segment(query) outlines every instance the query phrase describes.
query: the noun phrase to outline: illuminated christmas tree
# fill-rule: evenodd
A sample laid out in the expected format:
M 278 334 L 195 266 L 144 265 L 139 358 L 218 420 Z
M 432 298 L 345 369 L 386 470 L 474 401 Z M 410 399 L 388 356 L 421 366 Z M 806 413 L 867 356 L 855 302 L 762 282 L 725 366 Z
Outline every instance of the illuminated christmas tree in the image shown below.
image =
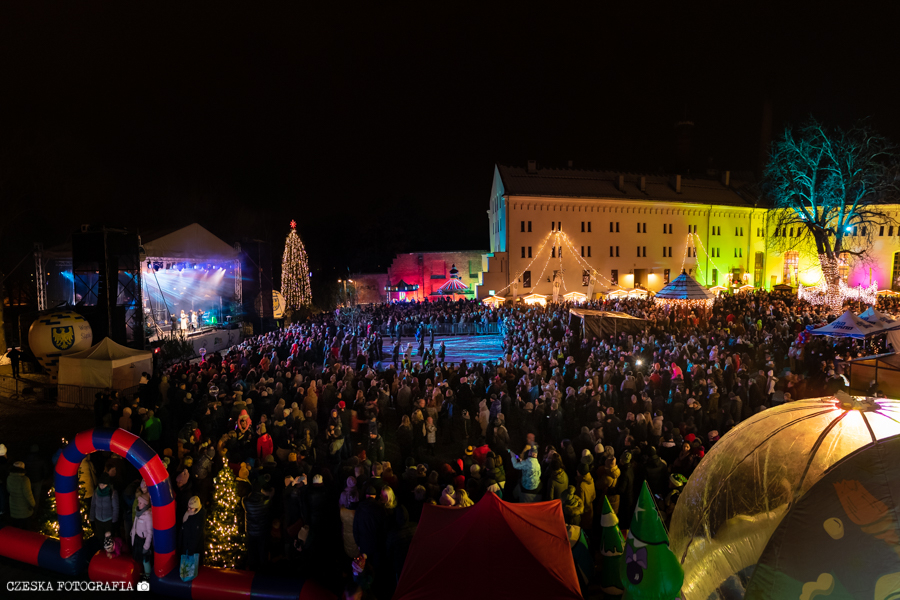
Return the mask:
M 312 300 L 307 255 L 303 244 L 296 230 L 296 222 L 292 220 L 290 224 L 291 230 L 286 239 L 282 263 L 282 283 L 281 292 L 284 297 L 286 306 L 290 308 L 297 308 L 311 304 Z
M 55 492 L 55 488 L 51 487 L 48 492 L 44 502 L 40 504 L 41 508 L 38 519 L 39 528 L 39 532 L 51 537 L 59 538 L 59 525 Z M 89 519 L 90 507 L 90 500 L 85 498 L 85 491 L 83 487 L 79 487 L 78 491 L 80 512 L 82 517 L 82 525 L 85 538 L 89 538 L 93 535 L 93 531 L 91 523 Z
M 215 493 L 210 508 L 206 529 L 207 551 L 203 562 L 208 566 L 231 568 L 236 568 L 241 558 L 247 551 L 245 540 L 239 529 L 241 514 L 239 510 L 241 500 L 236 493 L 237 487 L 233 471 L 227 465 L 222 467 L 214 480 Z

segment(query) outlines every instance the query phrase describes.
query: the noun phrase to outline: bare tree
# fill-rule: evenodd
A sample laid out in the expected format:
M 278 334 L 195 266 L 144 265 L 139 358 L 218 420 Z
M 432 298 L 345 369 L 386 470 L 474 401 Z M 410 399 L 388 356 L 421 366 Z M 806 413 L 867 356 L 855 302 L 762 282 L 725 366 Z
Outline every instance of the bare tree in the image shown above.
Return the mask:
M 769 249 L 784 252 L 815 251 L 825 279 L 825 297 L 827 305 L 836 310 L 842 306 L 839 284 L 840 266 L 865 259 L 878 228 L 894 221 L 883 205 L 897 202 L 897 162 L 896 147 L 884 137 L 877 134 L 864 122 L 847 129 L 827 128 L 815 120 L 811 119 L 798 129 L 787 128 L 782 139 L 773 143 L 768 164 L 764 173 L 764 190 L 771 203 L 769 218 Z

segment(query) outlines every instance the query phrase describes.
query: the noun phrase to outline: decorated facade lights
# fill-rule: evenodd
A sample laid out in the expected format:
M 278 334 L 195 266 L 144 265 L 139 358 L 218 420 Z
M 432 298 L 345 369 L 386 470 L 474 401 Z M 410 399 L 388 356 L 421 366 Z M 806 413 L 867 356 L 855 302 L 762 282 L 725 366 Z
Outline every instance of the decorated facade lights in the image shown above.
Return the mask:
M 540 255 L 550 238 L 553 234 L 552 232 L 547 234 L 543 240 L 541 245 L 534 257 L 531 261 L 521 272 L 528 271 Z M 512 282 L 506 286 L 496 291 L 495 296 L 502 296 L 503 292 L 510 288 L 512 286 Z
M 696 243 L 699 243 L 700 247 L 704 254 L 709 260 L 709 263 L 718 271 L 722 271 L 714 262 L 711 257 L 708 253 L 703 245 L 701 240 L 698 234 L 691 234 L 694 238 Z M 704 272 L 704 280 L 708 282 L 708 274 Z M 697 266 L 699 271 L 700 266 L 699 260 Z
M 594 274 L 608 283 L 610 287 L 617 285 L 604 276 L 598 270 L 593 267 L 576 252 L 571 241 L 565 233 L 562 233 L 562 237 L 567 246 L 575 257 L 577 262 L 590 272 Z

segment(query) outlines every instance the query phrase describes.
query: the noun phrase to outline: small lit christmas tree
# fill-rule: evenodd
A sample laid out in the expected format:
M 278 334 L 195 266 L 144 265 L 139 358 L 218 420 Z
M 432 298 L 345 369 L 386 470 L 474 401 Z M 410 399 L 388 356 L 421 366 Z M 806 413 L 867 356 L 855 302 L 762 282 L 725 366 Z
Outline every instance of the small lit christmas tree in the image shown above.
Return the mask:
M 311 294 L 310 277 L 307 256 L 304 246 L 296 230 L 296 222 L 292 220 L 290 224 L 291 230 L 286 239 L 282 263 L 282 281 L 281 292 L 284 297 L 286 306 L 290 308 L 297 308 L 310 305 L 312 301 Z
M 206 530 L 207 548 L 204 561 L 207 566 L 212 566 L 230 568 L 236 568 L 241 558 L 246 552 L 246 545 L 244 536 L 240 533 L 240 513 L 238 509 L 241 501 L 237 494 L 236 480 L 233 471 L 225 464 L 214 480 L 214 497 L 210 507 Z
M 55 488 L 51 487 L 48 492 L 44 502 L 40 505 L 42 506 L 38 520 L 39 526 L 39 532 L 51 537 L 59 538 L 59 527 L 56 498 L 55 493 Z M 89 519 L 90 509 L 90 501 L 85 498 L 85 490 L 80 486 L 78 491 L 79 499 L 79 507 L 82 518 L 82 525 L 85 539 L 93 536 L 93 530 Z
M 624 600 L 674 600 L 681 597 L 681 587 L 683 583 L 684 573 L 678 559 L 669 547 L 669 539 L 648 486 L 645 481 L 639 496 L 625 546 L 624 560 L 620 564 L 620 576 L 625 589 Z

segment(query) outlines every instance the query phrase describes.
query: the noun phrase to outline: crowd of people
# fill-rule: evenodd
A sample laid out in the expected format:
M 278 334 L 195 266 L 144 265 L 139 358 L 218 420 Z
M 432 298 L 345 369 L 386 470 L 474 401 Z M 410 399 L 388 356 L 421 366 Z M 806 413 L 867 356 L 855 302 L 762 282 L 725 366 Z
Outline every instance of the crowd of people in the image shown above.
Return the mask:
M 706 452 L 735 425 L 768 407 L 846 389 L 845 361 L 867 350 L 857 341 L 808 336 L 807 327 L 828 321 L 826 310 L 783 294 L 760 292 L 723 296 L 705 313 L 659 307 L 651 300 L 625 299 L 594 302 L 592 308 L 624 312 L 647 320 L 643 331 L 599 340 L 569 326 L 569 304 L 490 308 L 473 302 L 385 304 L 352 311 L 320 314 L 194 361 L 179 363 L 146 376 L 133 398 L 99 394 L 95 404 L 95 426 L 123 428 L 140 436 L 164 459 L 177 503 L 178 553 L 204 559 L 215 477 L 223 469 L 232 469 L 236 482 L 241 528 L 248 545 L 245 568 L 263 570 L 290 563 L 293 571 L 344 583 L 346 597 L 391 598 L 425 505 L 468 507 L 490 492 L 513 503 L 560 499 L 567 526 L 585 533 L 592 550 L 598 549 L 602 500 L 608 498 L 623 530 L 628 530 L 640 488 L 646 480 L 665 520 L 670 519 L 681 490 Z M 153 543 L 149 495 L 137 472 L 120 456 L 97 452 L 84 460 L 78 474 L 94 531 L 104 537 L 108 554 L 130 550 L 149 575 Z M 463 320 L 502 323 L 503 349 L 495 361 L 447 363 L 432 341 L 398 352 L 399 338 L 386 351 L 382 332 L 399 323 L 411 324 L 425 341 L 430 324 Z M 0 445 L 0 480 L 6 483 L 0 506 L 20 527 L 33 527 L 35 506 L 50 467 L 36 457 L 7 463 L 5 446 Z

